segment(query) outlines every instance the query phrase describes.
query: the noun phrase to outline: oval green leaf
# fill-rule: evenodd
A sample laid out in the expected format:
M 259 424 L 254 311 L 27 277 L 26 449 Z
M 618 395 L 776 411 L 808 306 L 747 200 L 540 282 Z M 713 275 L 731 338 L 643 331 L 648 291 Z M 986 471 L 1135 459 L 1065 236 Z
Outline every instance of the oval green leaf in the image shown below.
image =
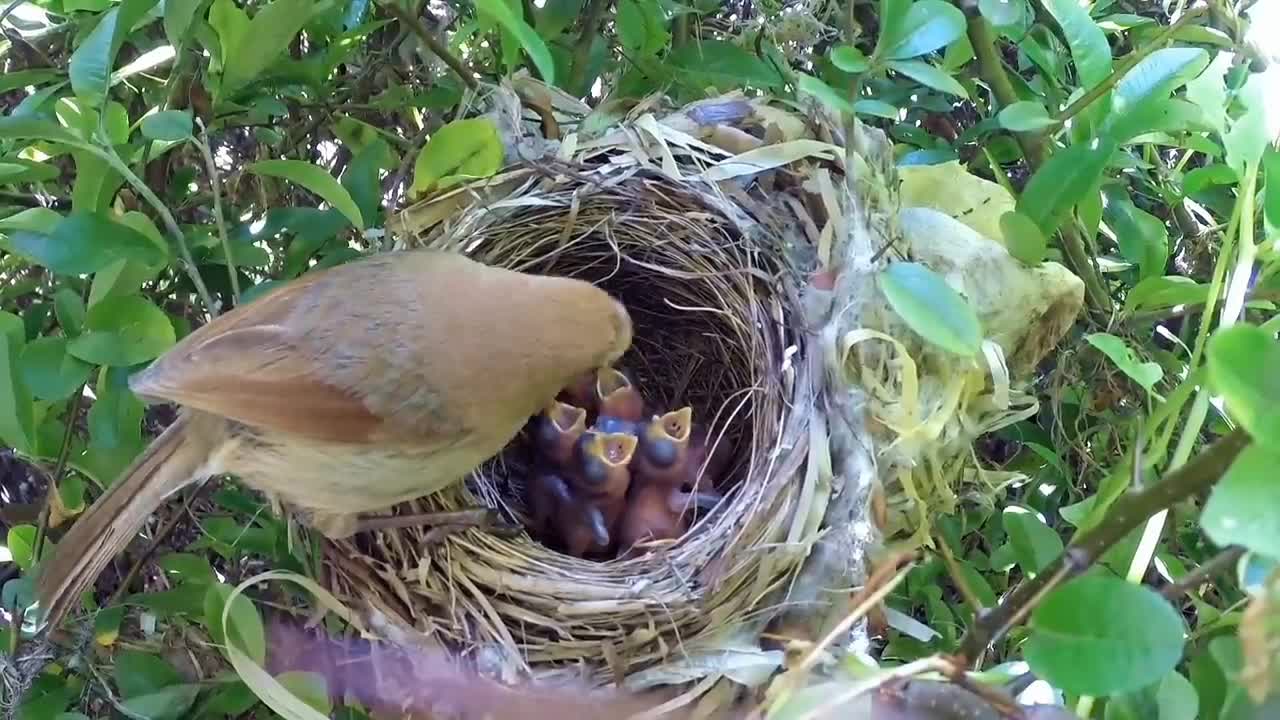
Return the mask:
M 1125 374 L 1146 390 L 1151 391 L 1154 386 L 1163 376 L 1163 371 L 1160 365 L 1154 362 L 1140 362 L 1122 338 L 1106 333 L 1094 333 L 1084 337 L 1088 342 L 1104 354 Z
M 488 177 L 496 173 L 501 167 L 503 159 L 503 146 L 496 127 L 488 118 L 479 117 L 450 122 L 435 133 L 421 150 L 415 162 L 414 177 L 411 193 L 417 195 L 461 180 Z
M 963 86 L 953 77 L 945 71 L 922 61 L 892 61 L 887 65 L 895 71 L 905 75 L 929 87 L 939 91 L 967 99 L 968 95 Z
M 134 260 L 145 265 L 159 265 L 167 259 L 167 249 L 128 226 L 113 220 L 105 213 L 82 211 L 75 211 L 57 223 L 49 234 L 27 230 L 18 231 L 9 236 L 13 250 L 56 273 L 72 275 L 92 273 L 118 260 Z
M 139 364 L 157 357 L 175 343 L 175 334 L 173 326 L 163 311 L 146 298 L 136 295 L 125 295 L 105 299 L 90 308 L 86 317 L 84 333 L 68 342 L 68 351 L 77 358 L 95 364 L 126 367 Z
M 1241 324 L 1217 331 L 1208 343 L 1206 356 L 1210 383 L 1225 400 L 1228 412 L 1244 427 L 1257 442 L 1280 449 L 1280 345 L 1265 331 L 1255 326 Z
M 978 317 L 966 299 L 952 288 L 943 278 L 922 264 L 910 262 L 897 262 L 889 265 L 880 275 L 880 286 L 891 306 L 910 328 L 932 343 L 950 352 L 964 356 L 972 356 L 981 349 L 982 331 Z
M 1037 224 L 1025 215 L 1014 210 L 1001 215 L 999 224 L 1005 246 L 1013 257 L 1029 265 L 1037 265 L 1044 259 L 1048 245 L 1047 239 Z
M 50 336 L 37 338 L 26 345 L 21 352 L 20 364 L 23 380 L 34 396 L 42 400 L 56 401 L 68 398 L 87 380 L 92 370 L 91 365 L 67 353 L 67 338 Z
M 851 114 L 855 112 L 853 104 L 841 93 L 820 79 L 803 73 L 797 73 L 797 86 L 800 91 L 813 96 L 837 112 Z
M 34 408 L 30 391 L 23 380 L 20 365 L 20 355 L 23 345 L 22 322 L 10 313 L 0 313 L 0 320 L 11 319 L 17 321 L 14 331 L 1 327 L 0 338 L 0 441 L 4 441 L 9 446 L 24 452 L 32 452 L 35 445 L 35 429 Z M 7 322 L 3 325 L 13 325 Z
M 1176 666 L 1182 655 L 1184 627 L 1182 619 L 1167 601 L 1151 589 L 1106 576 L 1094 575 L 1076 579 L 1050 593 L 1031 615 L 1031 634 L 1023 649 L 1024 657 L 1038 677 L 1073 694 L 1107 696 L 1139 689 L 1158 681 Z
M 897 38 L 890 39 L 891 43 L 882 54 L 877 50 L 877 54 L 889 60 L 903 60 L 917 57 L 949 45 L 965 33 L 966 23 L 963 12 L 952 4 L 938 0 L 919 0 L 909 6 Z
M 1275 481 L 1275 468 L 1280 465 L 1280 453 L 1273 448 L 1253 443 L 1241 452 L 1220 481 L 1213 489 L 1202 513 L 1201 524 L 1208 536 L 1220 546 L 1238 544 L 1252 551 L 1274 558 L 1280 558 L 1280 484 Z
M 842 45 L 833 49 L 830 54 L 830 58 L 833 64 L 842 71 L 855 74 L 865 72 L 870 66 L 868 58 L 856 47 L 849 45 Z
M 360 210 L 349 193 L 330 173 L 319 167 L 305 161 L 284 159 L 259 161 L 248 166 L 247 171 L 260 175 L 278 177 L 298 184 L 320 197 L 340 212 L 357 228 L 363 230 L 364 223 Z
M 183 110 L 170 110 L 154 113 L 143 118 L 140 124 L 140 128 L 143 135 L 150 140 L 169 141 L 175 142 L 185 140 L 192 136 L 193 122 L 190 112 Z
M 1054 125 L 1055 121 L 1048 113 L 1046 109 L 1042 104 L 1032 101 L 1021 101 L 1012 104 L 1002 109 L 997 116 L 999 124 L 1006 129 L 1018 132 L 1025 132 L 1034 131 Z

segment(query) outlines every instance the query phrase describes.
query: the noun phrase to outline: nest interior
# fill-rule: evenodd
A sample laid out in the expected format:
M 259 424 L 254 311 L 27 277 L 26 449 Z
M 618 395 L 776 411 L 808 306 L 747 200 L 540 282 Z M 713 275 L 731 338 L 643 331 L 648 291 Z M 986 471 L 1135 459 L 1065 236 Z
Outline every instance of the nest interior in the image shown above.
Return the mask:
M 725 630 L 758 620 L 801 557 L 792 546 L 805 447 L 804 417 L 812 409 L 812 388 L 804 370 L 802 338 L 794 337 L 796 274 L 778 241 L 713 186 L 677 182 L 637 167 L 589 183 L 522 170 L 506 174 L 502 200 L 476 203 L 437 225 L 420 230 L 406 245 L 458 250 L 487 263 L 537 273 L 575 276 L 599 284 L 625 303 L 635 322 L 635 344 L 621 363 L 653 404 L 666 409 L 691 404 L 697 421 L 710 422 L 712 437 L 734 449 L 732 469 L 721 483 L 729 495 L 682 538 L 636 558 L 598 562 L 561 555 L 523 533 L 511 538 L 471 529 L 426 543 L 426 529 L 409 528 L 341 541 L 329 547 L 336 593 L 392 618 L 499 671 L 545 675 L 568 672 L 603 682 L 620 682 L 640 669 L 723 648 Z M 523 435 L 464 484 L 411 503 L 414 511 L 445 511 L 486 504 L 519 521 L 524 515 L 522 487 L 530 453 Z

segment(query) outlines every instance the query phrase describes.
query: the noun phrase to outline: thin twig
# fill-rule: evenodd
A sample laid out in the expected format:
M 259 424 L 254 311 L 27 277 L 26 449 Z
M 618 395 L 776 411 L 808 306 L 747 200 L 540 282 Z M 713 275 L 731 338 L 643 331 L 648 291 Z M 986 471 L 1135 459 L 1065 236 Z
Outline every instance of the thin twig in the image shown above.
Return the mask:
M 239 303 L 240 291 L 238 276 L 223 214 L 221 200 L 222 194 L 220 174 L 208 143 L 208 131 L 201 119 L 195 118 L 201 129 L 201 138 L 193 140 L 203 157 L 210 180 L 213 199 L 213 210 L 216 224 L 228 269 L 229 278 L 234 303 Z
M 592 42 L 595 38 L 601 15 L 608 4 L 608 0 L 590 0 L 585 11 L 578 41 L 575 47 L 567 88 L 572 92 L 577 92 L 580 85 L 585 81 L 586 73 L 586 67 L 589 61 Z
M 1115 502 L 1101 523 L 1082 535 L 1062 552 L 1051 564 L 1030 580 L 1022 582 L 994 609 L 977 617 L 960 643 L 960 654 L 972 661 L 1026 615 L 1050 585 L 1083 572 L 1116 543 L 1145 522 L 1151 515 L 1207 488 L 1216 482 L 1251 440 L 1243 430 L 1237 429 L 1213 443 L 1190 462 L 1169 473 L 1159 482 L 1129 493 Z
M 1185 575 L 1175 582 L 1169 584 L 1160 590 L 1161 595 L 1172 602 L 1177 600 L 1192 591 L 1199 585 L 1218 573 L 1227 570 L 1239 560 L 1245 553 L 1245 548 L 1238 546 L 1229 546 L 1207 561 Z
M 453 56 L 445 45 L 429 31 L 420 19 L 407 12 L 393 0 L 379 0 L 379 4 L 388 11 L 399 21 L 404 24 L 419 38 L 429 51 L 442 61 L 473 91 L 479 89 L 479 83 L 475 77 L 460 60 Z
M 37 532 L 33 543 L 32 556 L 34 563 L 40 559 L 53 503 L 60 484 L 65 477 L 70 448 L 79 414 L 85 386 L 83 382 L 68 400 L 66 415 L 66 423 L 58 457 L 50 477 L 45 500 L 37 525 Z

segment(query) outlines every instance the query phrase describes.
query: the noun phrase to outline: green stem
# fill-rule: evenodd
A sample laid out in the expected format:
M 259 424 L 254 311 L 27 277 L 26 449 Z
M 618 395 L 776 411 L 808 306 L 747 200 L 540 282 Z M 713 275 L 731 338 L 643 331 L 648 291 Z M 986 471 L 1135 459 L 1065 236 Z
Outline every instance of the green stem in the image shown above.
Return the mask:
M 90 144 L 86 144 L 81 147 L 105 161 L 121 174 L 128 184 L 148 202 L 160 217 L 176 245 L 190 277 L 200 298 L 211 318 L 217 316 L 218 311 L 193 259 L 184 235 L 171 212 L 155 193 L 133 172 L 113 150 L 109 151 Z
M 1161 47 L 1188 23 L 1204 15 L 1207 11 L 1202 7 L 1185 12 L 1179 19 L 1165 29 L 1151 42 L 1133 51 L 1119 62 L 1109 76 L 1089 90 L 1056 116 L 1054 125 L 1049 127 L 1045 131 L 1055 131 L 1111 90 L 1124 76 L 1144 59 Z
M 223 214 L 221 199 L 222 195 L 220 175 L 208 144 L 208 137 L 207 130 L 201 122 L 202 138 L 192 140 L 201 153 L 210 177 L 211 188 L 213 196 L 213 208 L 215 221 L 228 270 L 230 285 L 233 296 L 233 302 L 238 304 L 240 296 L 240 289 L 237 270 L 235 264 Z

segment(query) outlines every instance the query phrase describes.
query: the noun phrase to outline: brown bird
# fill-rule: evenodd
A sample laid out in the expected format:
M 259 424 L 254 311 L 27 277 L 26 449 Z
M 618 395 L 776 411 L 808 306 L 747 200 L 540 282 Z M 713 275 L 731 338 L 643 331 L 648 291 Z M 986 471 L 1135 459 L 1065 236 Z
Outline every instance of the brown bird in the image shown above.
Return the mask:
M 553 401 L 544 411 L 537 421 L 535 431 L 535 441 L 538 449 L 548 461 L 559 467 L 565 466 L 572 461 L 578 440 L 586 430 L 587 411 L 583 409 L 560 401 Z
M 69 530 L 40 572 L 36 592 L 49 624 L 57 623 L 114 554 L 123 548 L 162 501 L 186 484 L 225 472 L 302 510 L 309 524 L 333 538 L 402 518 L 360 519 L 360 515 L 436 491 L 459 480 L 500 449 L 572 378 L 614 362 L 631 346 L 632 324 L 624 307 L 600 289 L 580 280 L 532 275 L 486 266 L 455 253 L 422 250 L 377 255 L 306 275 L 199 328 L 131 380 L 131 389 L 144 399 L 185 405 L 181 415 Z
M 571 405 L 585 409 L 589 415 L 594 415 L 598 407 L 598 399 L 596 392 L 597 369 L 593 369 L 580 374 L 574 378 L 562 389 L 557 398 Z

